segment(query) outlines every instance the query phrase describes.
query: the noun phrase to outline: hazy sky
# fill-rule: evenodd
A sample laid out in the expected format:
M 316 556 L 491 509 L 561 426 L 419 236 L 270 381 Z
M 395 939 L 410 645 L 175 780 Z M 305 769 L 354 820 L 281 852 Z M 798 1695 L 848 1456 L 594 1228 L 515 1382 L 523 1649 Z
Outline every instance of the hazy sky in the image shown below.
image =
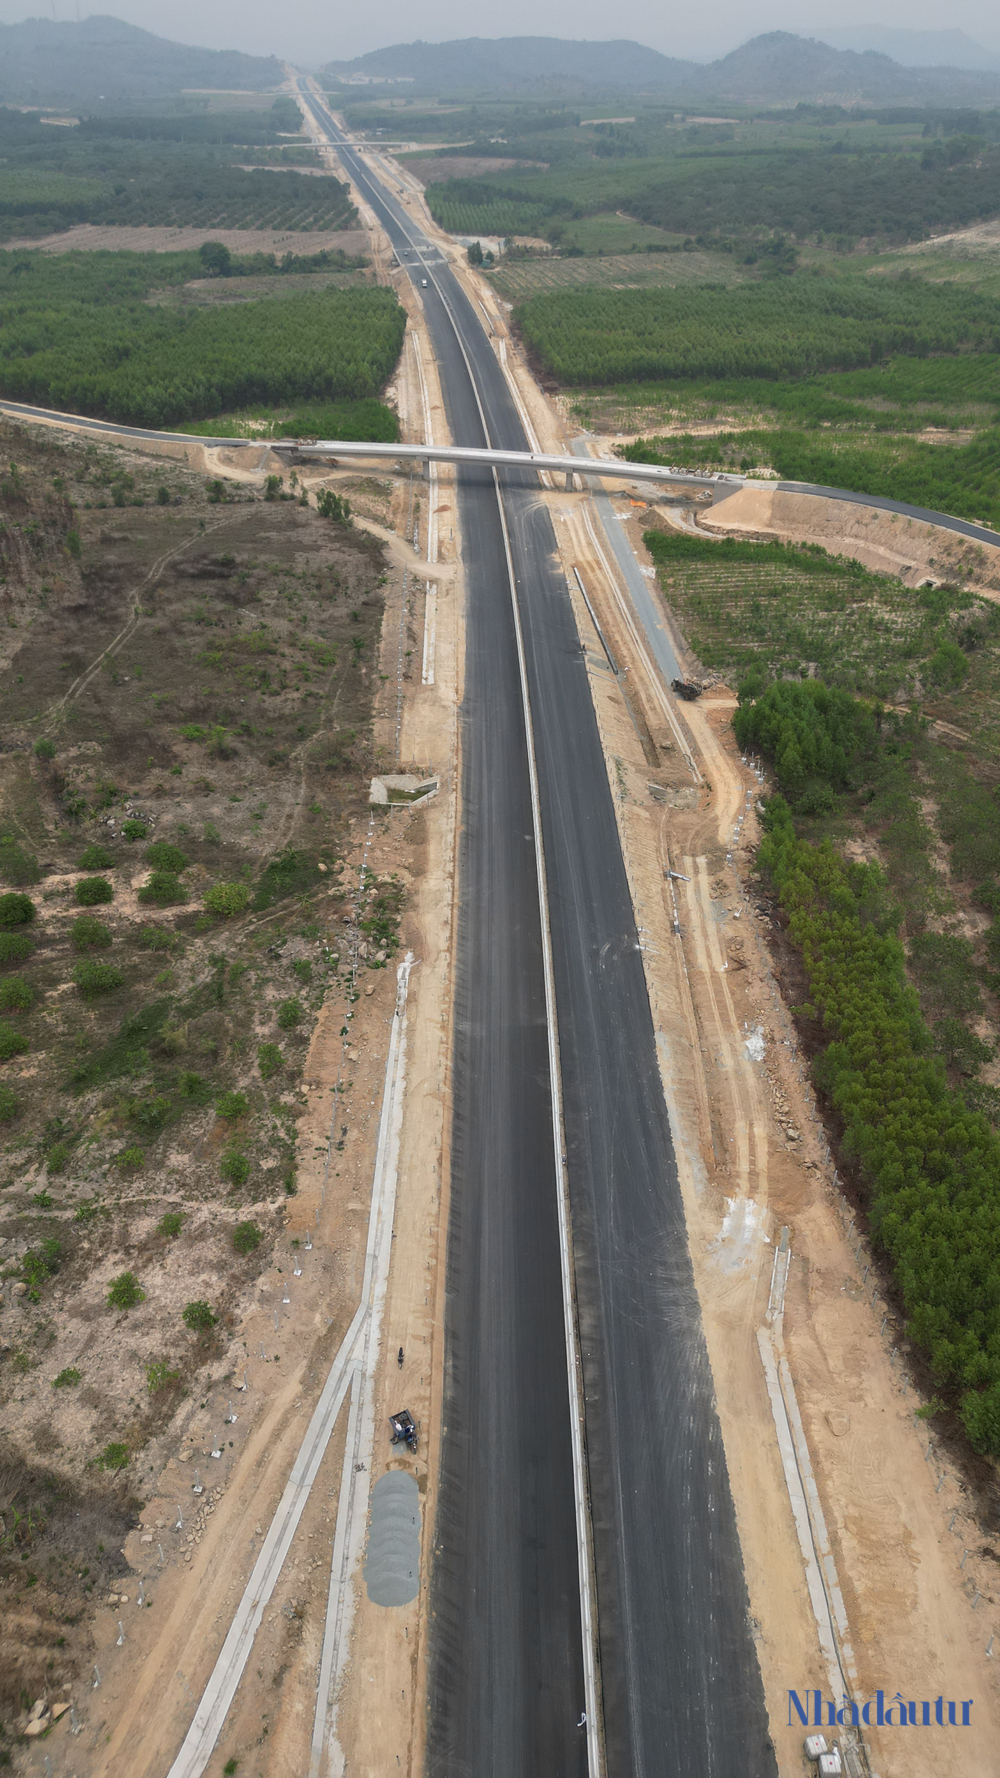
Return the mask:
M 507 0 L 501 12 L 492 6 L 474 14 L 463 0 L 432 0 L 419 8 L 394 0 L 360 8 L 308 0 L 277 7 L 268 0 L 216 0 L 207 7 L 199 0 L 111 0 L 99 9 L 175 40 L 219 48 L 238 48 L 260 54 L 272 53 L 314 67 L 396 42 L 477 36 L 547 35 L 601 40 L 610 36 L 635 39 L 665 53 L 702 61 L 713 60 L 759 32 L 779 28 L 821 37 L 823 25 L 877 24 L 934 30 L 959 28 L 991 49 L 1000 46 L 1000 23 L 993 0 L 955 0 L 947 7 L 934 0 L 807 0 L 762 0 L 748 29 L 747 8 L 737 0 L 715 0 L 710 8 L 665 8 L 651 0 L 618 0 L 609 30 L 609 9 L 599 0 L 578 0 L 572 9 L 552 0 Z M 43 0 L 30 7 L 0 0 L 0 20 L 9 23 L 27 16 L 77 17 L 76 0 Z M 80 15 L 96 10 L 82 1 Z

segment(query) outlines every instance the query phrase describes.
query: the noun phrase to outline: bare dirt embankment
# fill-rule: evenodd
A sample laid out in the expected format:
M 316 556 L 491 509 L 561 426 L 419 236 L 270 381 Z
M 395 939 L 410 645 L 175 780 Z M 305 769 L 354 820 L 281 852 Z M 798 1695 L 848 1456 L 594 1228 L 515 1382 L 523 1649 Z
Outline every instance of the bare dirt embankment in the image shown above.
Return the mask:
M 820 544 L 831 552 L 852 556 L 872 570 L 891 573 L 913 586 L 928 578 L 940 581 L 955 579 L 986 596 L 1000 593 L 1000 548 L 985 545 L 939 526 L 874 507 L 762 486 L 746 488 L 699 516 L 700 529 L 720 535 L 740 535 Z

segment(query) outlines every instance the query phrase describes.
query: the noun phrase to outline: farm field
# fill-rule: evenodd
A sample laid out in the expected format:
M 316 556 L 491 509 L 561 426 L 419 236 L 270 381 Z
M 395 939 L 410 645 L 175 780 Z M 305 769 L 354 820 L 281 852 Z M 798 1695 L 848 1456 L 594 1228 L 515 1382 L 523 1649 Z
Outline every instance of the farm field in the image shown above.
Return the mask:
M 959 590 L 919 593 L 890 576 L 871 573 L 849 558 L 837 558 L 819 549 L 725 539 L 712 541 L 654 529 L 644 538 L 658 568 L 661 587 L 702 665 L 735 684 L 753 669 L 765 667 L 767 678 L 815 676 L 852 692 L 888 700 L 914 698 L 925 686 L 929 694 L 944 695 L 967 683 L 970 667 L 965 655 L 942 651 L 941 634 L 966 633 L 989 650 L 989 674 L 1000 679 L 1000 622 L 994 606 Z
M 523 303 L 537 294 L 585 286 L 619 288 L 671 287 L 687 284 L 739 282 L 743 274 L 730 258 L 696 249 L 679 253 L 622 253 L 580 257 L 546 256 L 537 258 L 504 256 L 486 274 L 499 295 L 512 304 Z

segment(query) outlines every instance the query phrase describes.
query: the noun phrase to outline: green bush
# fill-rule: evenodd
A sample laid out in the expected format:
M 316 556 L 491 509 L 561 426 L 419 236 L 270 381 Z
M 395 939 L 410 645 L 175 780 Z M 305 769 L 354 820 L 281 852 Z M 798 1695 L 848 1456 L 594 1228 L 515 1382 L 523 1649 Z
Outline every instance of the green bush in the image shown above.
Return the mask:
M 0 928 L 9 929 L 28 924 L 34 921 L 36 914 L 35 905 L 25 893 L 9 892 L 0 896 Z
M 207 1103 L 210 1093 L 209 1087 L 201 1075 L 192 1070 L 183 1070 L 178 1077 L 177 1090 L 183 1098 L 202 1104 Z
M 254 910 L 265 910 L 286 897 L 295 894 L 301 895 L 322 881 L 323 874 L 318 869 L 316 861 L 303 853 L 287 848 L 279 856 L 270 861 L 259 880 L 254 899 Z
M 64 1171 L 71 1154 L 71 1144 L 67 1141 L 59 1141 L 52 1145 L 45 1153 L 45 1161 L 49 1175 L 57 1175 Z
M 19 963 L 24 961 L 32 954 L 33 946 L 27 934 L 18 932 L 0 931 L 0 963 Z
M 56 756 L 56 746 L 49 738 L 43 738 L 35 743 L 34 752 L 36 757 L 44 761 L 49 761 Z
M 109 849 L 99 844 L 91 844 L 85 848 L 80 858 L 78 867 L 82 870 L 97 871 L 113 868 L 115 864 L 115 858 Z
M 129 1109 L 130 1119 L 144 1129 L 155 1132 L 162 1128 L 166 1122 L 171 1110 L 171 1101 L 164 1094 L 148 1093 L 132 1100 Z
M 121 832 L 126 841 L 133 842 L 143 839 L 147 836 L 147 826 L 145 822 L 133 817 L 125 820 L 122 824 Z
M 115 896 L 113 886 L 107 878 L 100 876 L 82 878 L 76 883 L 74 892 L 77 905 L 88 907 L 111 902 Z
M 106 1299 L 107 1305 L 123 1312 L 127 1312 L 144 1300 L 146 1295 L 137 1278 L 132 1272 L 126 1271 L 116 1277 L 112 1282 Z
M 61 1243 L 57 1237 L 45 1237 L 37 1248 L 27 1250 L 22 1261 L 22 1276 L 28 1287 L 28 1295 L 31 1301 L 38 1303 L 43 1285 L 59 1270 L 61 1262 Z
M 272 1078 L 284 1065 L 284 1056 L 279 1046 L 272 1043 L 261 1043 L 258 1047 L 257 1052 L 258 1066 L 262 1079 L 266 1081 Z
M 52 1386 L 56 1388 L 75 1387 L 81 1380 L 81 1372 L 76 1367 L 65 1367 L 52 1381 Z
M 114 991 L 123 985 L 125 978 L 123 972 L 115 966 L 90 960 L 85 960 L 76 965 L 73 971 L 73 979 L 81 995 L 85 997 L 93 997 Z
M 242 913 L 246 908 L 250 899 L 250 891 L 245 885 L 233 883 L 220 883 L 213 886 L 205 895 L 205 906 L 211 912 L 219 916 L 228 918 Z
M 138 892 L 139 903 L 167 906 L 186 902 L 188 898 L 187 892 L 175 874 L 164 870 L 154 870 L 147 882 Z
M 35 1001 L 35 994 L 32 986 L 21 978 L 13 977 L 0 981 L 0 1012 L 25 1011 L 30 1010 Z
M 203 1300 L 197 1300 L 187 1304 L 182 1313 L 182 1318 L 185 1324 L 191 1331 L 199 1333 L 207 1332 L 217 1324 L 218 1318 L 211 1309 L 209 1304 Z
M 180 942 L 177 935 L 164 928 L 154 927 L 143 927 L 137 936 L 137 942 L 142 948 L 156 952 L 177 950 Z
M 179 1211 L 171 1211 L 164 1214 L 157 1226 L 158 1233 L 168 1238 L 176 1238 L 181 1232 L 184 1221 L 184 1214 Z
M 141 1170 L 145 1163 L 145 1153 L 141 1146 L 132 1143 L 121 1150 L 115 1158 L 115 1164 L 120 1172 L 133 1172 Z
M 36 857 L 27 851 L 10 835 L 0 837 L 0 876 L 6 882 L 16 887 L 20 887 L 37 882 L 41 875 Z
M 107 1445 L 96 1460 L 96 1466 L 104 1470 L 113 1472 L 118 1471 L 126 1467 L 129 1461 L 129 1452 L 127 1444 L 120 1442 L 112 1442 Z
M 244 1093 L 237 1091 L 231 1091 L 222 1095 L 216 1102 L 216 1109 L 219 1116 L 227 1120 L 236 1120 L 245 1116 L 249 1109 L 248 1099 Z
M 303 1016 L 303 1010 L 301 1002 L 297 997 L 290 997 L 280 1003 L 277 1010 L 277 1023 L 283 1029 L 291 1029 L 301 1023 Z
M 146 1369 L 147 1387 L 150 1394 L 154 1394 L 173 1383 L 179 1380 L 180 1374 L 178 1370 L 172 1368 L 167 1361 L 161 1360 L 148 1364 Z
M 20 1108 L 20 1102 L 16 1093 L 10 1086 L 0 1083 L 0 1123 L 10 1122 L 17 1116 Z
M 233 1232 L 233 1245 L 237 1253 L 243 1256 L 249 1256 L 260 1244 L 262 1237 L 260 1229 L 251 1221 L 245 1221 L 236 1225 Z
M 76 917 L 70 929 L 71 942 L 76 950 L 80 951 L 102 949 L 109 947 L 113 941 L 110 929 L 94 915 L 81 915 Z
M 165 871 L 176 874 L 182 872 L 188 867 L 189 861 L 185 854 L 177 847 L 165 841 L 157 841 L 148 847 L 144 855 L 145 861 L 152 869 Z
M 220 1162 L 220 1173 L 234 1187 L 244 1185 L 249 1176 L 251 1168 L 250 1159 L 238 1148 L 230 1147 L 223 1151 Z
M 16 1055 L 24 1053 L 29 1047 L 28 1040 L 11 1026 L 0 1021 L 0 1062 L 10 1060 Z

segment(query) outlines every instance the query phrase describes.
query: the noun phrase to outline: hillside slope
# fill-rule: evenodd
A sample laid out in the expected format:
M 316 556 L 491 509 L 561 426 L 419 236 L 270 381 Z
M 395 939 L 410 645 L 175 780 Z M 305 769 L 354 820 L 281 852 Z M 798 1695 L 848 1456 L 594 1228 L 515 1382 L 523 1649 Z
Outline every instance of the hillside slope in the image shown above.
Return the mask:
M 154 99 L 189 87 L 262 91 L 279 85 L 285 73 L 275 58 L 262 58 L 231 51 L 220 52 L 173 43 L 110 16 L 97 15 L 74 24 L 37 18 L 10 25 L 0 25 L 0 101 L 71 108 L 119 110 L 138 101 Z

